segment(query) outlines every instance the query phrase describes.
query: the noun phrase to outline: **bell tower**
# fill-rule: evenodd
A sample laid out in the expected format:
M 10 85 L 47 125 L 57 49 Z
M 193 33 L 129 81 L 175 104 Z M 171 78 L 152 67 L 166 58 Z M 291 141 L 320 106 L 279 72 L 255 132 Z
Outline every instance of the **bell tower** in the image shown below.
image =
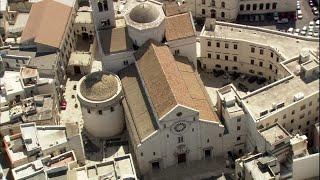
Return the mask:
M 113 0 L 90 0 L 91 5 L 92 9 L 92 15 L 94 24 L 97 30 L 105 29 L 115 27 L 115 14 L 114 9 Z

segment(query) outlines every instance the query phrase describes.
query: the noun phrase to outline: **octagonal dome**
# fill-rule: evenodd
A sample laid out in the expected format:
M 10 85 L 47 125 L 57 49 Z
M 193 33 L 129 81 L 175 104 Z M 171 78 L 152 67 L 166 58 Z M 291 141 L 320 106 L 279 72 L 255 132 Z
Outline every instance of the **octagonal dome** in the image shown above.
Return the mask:
M 154 21 L 158 18 L 160 13 L 158 9 L 153 5 L 145 3 L 143 3 L 138 5 L 132 9 L 129 15 L 132 20 L 138 23 L 149 23 Z

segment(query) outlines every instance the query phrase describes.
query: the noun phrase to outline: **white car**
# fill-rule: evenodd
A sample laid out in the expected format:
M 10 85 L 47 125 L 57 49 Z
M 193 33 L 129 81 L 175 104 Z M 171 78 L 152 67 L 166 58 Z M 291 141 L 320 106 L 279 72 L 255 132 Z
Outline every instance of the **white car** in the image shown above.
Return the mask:
M 307 35 L 311 37 L 313 36 L 313 32 L 311 32 L 309 31 Z
M 314 21 L 310 21 L 309 23 L 309 27 L 314 27 L 315 23 Z
M 314 27 L 313 26 L 309 26 L 308 31 L 309 32 L 314 32 Z
M 300 10 L 301 8 L 301 6 L 297 4 L 297 8 L 295 9 Z
M 301 10 L 297 10 L 297 17 L 298 19 L 302 19 L 303 18 L 302 13 L 302 11 Z
M 307 26 L 303 26 L 302 31 L 307 31 L 308 27 L 307 29 Z
M 293 33 L 294 29 L 292 28 L 293 27 L 289 28 L 287 32 L 289 33 Z
M 306 31 L 302 30 L 300 33 L 300 35 L 305 36 L 306 35 Z
M 316 20 L 315 24 L 318 26 L 320 25 L 320 20 L 318 20 L 320 19 Z
M 319 37 L 319 33 L 318 32 L 314 32 L 313 35 L 313 37 Z
M 300 31 L 300 29 L 295 29 L 294 34 L 295 35 L 299 35 Z

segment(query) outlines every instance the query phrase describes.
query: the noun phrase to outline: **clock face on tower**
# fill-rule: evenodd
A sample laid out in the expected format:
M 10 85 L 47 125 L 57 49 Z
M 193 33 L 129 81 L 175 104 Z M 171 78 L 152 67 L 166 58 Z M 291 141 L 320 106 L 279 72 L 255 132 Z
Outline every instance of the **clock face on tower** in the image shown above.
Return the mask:
M 172 131 L 175 133 L 179 133 L 179 134 L 184 132 L 187 128 L 187 123 L 183 121 L 180 121 L 172 125 Z

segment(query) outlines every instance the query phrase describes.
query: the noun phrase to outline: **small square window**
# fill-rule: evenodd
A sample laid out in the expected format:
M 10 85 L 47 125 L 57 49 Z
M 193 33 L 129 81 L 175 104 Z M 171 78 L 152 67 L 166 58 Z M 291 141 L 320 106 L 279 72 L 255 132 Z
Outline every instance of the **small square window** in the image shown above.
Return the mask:
M 237 141 L 241 140 L 241 137 L 239 135 L 237 138 Z
M 208 53 L 208 58 L 211 58 L 211 53 Z
M 292 118 L 291 123 L 294 123 L 294 119 L 293 120 Z
M 237 130 L 240 130 L 242 128 L 239 126 L 237 126 Z
M 237 122 L 241 122 L 241 118 L 237 118 Z
M 233 59 L 236 63 L 237 61 L 237 56 L 233 56 Z
M 227 48 L 228 50 L 228 46 L 229 47 L 227 43 L 225 45 L 226 50 Z
M 306 107 L 306 105 L 302 105 L 300 108 L 300 110 L 304 110 Z
M 211 42 L 209 40 L 207 43 L 207 46 L 211 47 L 209 46 L 211 46 Z
M 101 116 L 102 114 L 102 110 L 99 110 L 98 112 Z
M 218 53 L 216 56 L 216 59 L 220 59 L 220 55 Z
M 263 55 L 264 52 L 263 49 L 260 49 L 260 55 Z
M 228 56 L 226 54 L 225 59 L 226 60 L 228 60 Z
M 255 52 L 255 48 L 253 47 L 251 47 L 251 53 L 254 53 Z
M 310 123 L 310 121 L 308 121 L 307 120 L 306 125 L 309 125 Z
M 254 64 L 254 60 L 251 60 L 251 64 L 253 65 Z
M 216 47 L 220 48 L 218 47 L 220 47 L 220 43 L 218 41 L 216 44 Z
M 110 110 L 112 113 L 114 111 L 114 107 L 111 107 Z
M 234 49 L 237 49 L 238 46 L 236 45 L 238 44 L 234 44 Z
M 294 115 L 295 114 L 295 110 L 293 110 L 291 114 Z

